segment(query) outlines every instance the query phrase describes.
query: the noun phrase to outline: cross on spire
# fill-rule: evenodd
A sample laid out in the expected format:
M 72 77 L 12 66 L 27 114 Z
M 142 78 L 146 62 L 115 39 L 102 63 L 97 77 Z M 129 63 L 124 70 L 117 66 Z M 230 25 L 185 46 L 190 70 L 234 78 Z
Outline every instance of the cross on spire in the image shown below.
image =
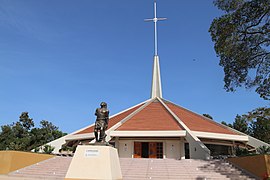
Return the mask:
M 157 22 L 160 20 L 164 20 L 168 18 L 157 18 L 156 1 L 156 0 L 154 2 L 154 18 L 152 19 L 145 19 L 145 21 L 153 21 L 154 23 L 154 49 L 155 47 L 154 56 L 153 70 L 152 81 L 151 96 L 152 100 L 154 98 L 162 98 L 162 94 L 161 77 L 160 72 L 159 59 L 158 55 L 157 40 Z
M 157 22 L 160 20 L 165 20 L 168 18 L 157 18 L 157 11 L 156 0 L 154 2 L 154 18 L 150 19 L 146 19 L 143 21 L 150 22 L 148 21 L 153 21 L 154 23 L 154 50 L 155 48 L 154 55 L 156 56 L 158 55 L 157 40 Z

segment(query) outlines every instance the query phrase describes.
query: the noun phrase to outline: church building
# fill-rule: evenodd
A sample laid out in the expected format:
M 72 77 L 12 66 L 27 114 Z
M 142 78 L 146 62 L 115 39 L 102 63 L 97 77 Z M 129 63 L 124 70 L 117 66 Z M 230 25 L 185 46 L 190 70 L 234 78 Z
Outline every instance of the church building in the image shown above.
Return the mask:
M 120 158 L 162 158 L 185 159 L 189 158 L 196 159 L 209 159 L 216 156 L 223 155 L 234 155 L 236 147 L 248 148 L 249 150 L 253 150 L 263 145 L 269 146 L 268 144 L 231 128 L 216 122 L 210 119 L 178 105 L 170 101 L 163 98 L 162 94 L 161 73 L 160 75 L 159 57 L 157 51 L 157 21 L 167 19 L 165 18 L 156 18 L 156 3 L 154 3 L 154 18 L 149 20 L 154 21 L 155 33 L 155 53 L 153 59 L 153 67 L 152 82 L 151 97 L 145 101 L 122 111 L 110 117 L 108 128 L 106 132 L 107 136 L 106 141 L 113 145 L 118 151 Z M 94 130 L 94 123 L 88 126 L 49 143 L 50 145 L 55 147 L 54 153 L 58 153 L 63 145 L 70 146 L 75 146 L 79 144 L 88 144 L 95 141 Z

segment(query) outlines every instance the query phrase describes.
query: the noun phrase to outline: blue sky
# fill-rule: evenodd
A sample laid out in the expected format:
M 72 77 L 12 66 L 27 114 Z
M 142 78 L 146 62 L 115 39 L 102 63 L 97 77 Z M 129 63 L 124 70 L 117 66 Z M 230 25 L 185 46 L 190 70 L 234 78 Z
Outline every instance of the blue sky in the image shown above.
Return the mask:
M 18 120 L 21 112 L 28 111 L 30 116 L 35 121 L 36 125 L 43 119 L 51 121 L 63 131 L 69 133 L 95 122 L 94 112 L 102 100 L 107 102 L 110 113 L 112 115 L 137 104 L 150 98 L 152 67 L 154 50 L 153 45 L 153 23 L 144 22 L 144 18 L 153 18 L 153 0 L 117 0 L 113 1 L 107 0 L 77 0 L 24 0 L 0 0 L 0 79 L 1 83 L 0 94 L 0 125 L 9 124 Z M 214 7 L 211 0 L 206 1 L 196 0 L 185 1 L 173 0 L 157 0 L 158 16 L 169 19 L 158 24 L 159 52 L 164 98 L 200 114 L 207 113 L 213 116 L 216 121 L 232 122 L 237 114 L 243 114 L 259 106 L 269 106 L 268 102 L 261 99 L 253 90 L 238 89 L 236 93 L 228 93 L 223 88 L 223 71 L 218 62 L 208 30 L 213 18 L 220 16 L 223 13 Z

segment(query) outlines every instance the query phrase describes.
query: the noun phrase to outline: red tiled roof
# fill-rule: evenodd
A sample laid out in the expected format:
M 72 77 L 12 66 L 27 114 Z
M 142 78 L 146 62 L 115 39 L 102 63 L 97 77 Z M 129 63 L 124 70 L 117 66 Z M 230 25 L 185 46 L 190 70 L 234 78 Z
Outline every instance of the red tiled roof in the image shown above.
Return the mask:
M 183 130 L 178 123 L 173 117 L 160 102 L 153 102 L 147 106 L 130 119 L 123 123 L 119 128 L 115 129 L 121 131 L 126 131 L 130 130 L 131 131 L 140 131 L 138 130 L 145 131 L 154 131 L 175 130 Z
M 184 123 L 190 130 L 195 131 L 207 132 L 214 133 L 218 133 L 238 135 L 238 134 L 232 131 L 213 121 L 203 117 L 190 111 L 176 105 L 172 103 L 166 102 L 165 102 L 168 107 L 180 118 L 180 120 L 184 122 Z
M 122 131 L 157 131 L 184 130 L 173 117 L 159 101 L 156 101 L 151 103 L 120 126 L 115 130 Z M 195 131 L 227 134 L 238 135 L 238 133 L 232 131 L 215 122 L 181 107 L 169 102 L 164 101 L 165 103 L 173 112 L 190 130 Z M 115 125 L 144 104 L 135 106 L 131 109 L 117 115 L 111 118 L 110 119 L 108 129 Z M 93 133 L 94 129 L 94 125 L 93 125 L 75 134 Z
M 143 105 L 139 105 L 135 107 L 122 113 L 115 116 L 109 119 L 108 129 L 110 128 L 123 119 L 136 110 Z M 90 133 L 94 132 L 94 126 L 95 125 L 91 126 L 75 134 L 79 134 Z
M 90 133 L 94 132 L 94 125 L 91 126 L 81 131 L 76 133 L 77 134 L 81 134 Z

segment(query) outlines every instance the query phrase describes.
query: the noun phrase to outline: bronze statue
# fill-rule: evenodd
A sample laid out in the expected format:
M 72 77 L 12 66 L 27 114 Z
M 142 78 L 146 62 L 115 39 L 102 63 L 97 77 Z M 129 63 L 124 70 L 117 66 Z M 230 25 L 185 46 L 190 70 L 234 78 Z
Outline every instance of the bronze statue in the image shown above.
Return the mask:
M 95 114 L 97 117 L 96 119 L 94 131 L 96 142 L 100 142 L 105 143 L 106 141 L 105 142 L 106 135 L 105 131 L 107 130 L 109 118 L 109 110 L 107 108 L 107 103 L 103 102 L 100 104 L 101 108 L 97 108 Z M 98 137 L 98 133 L 99 131 L 99 135 Z

